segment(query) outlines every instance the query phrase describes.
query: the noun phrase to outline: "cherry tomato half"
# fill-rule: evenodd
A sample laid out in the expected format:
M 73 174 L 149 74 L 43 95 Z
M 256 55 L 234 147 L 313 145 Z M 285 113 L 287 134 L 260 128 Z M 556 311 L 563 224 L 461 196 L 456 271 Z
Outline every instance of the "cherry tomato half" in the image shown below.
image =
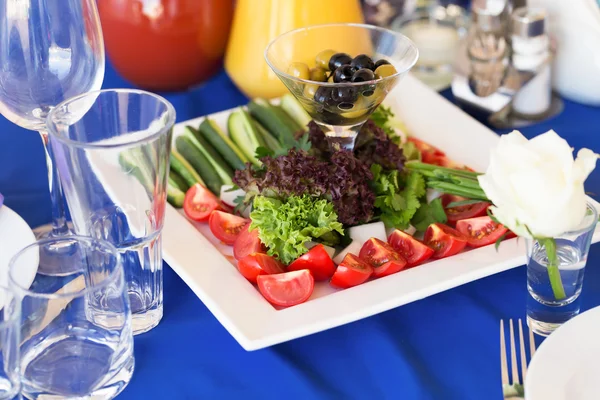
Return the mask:
M 294 261 L 287 267 L 288 271 L 293 271 L 307 269 L 310 271 L 316 281 L 323 281 L 331 278 L 337 268 L 322 244 L 317 244 L 304 254 Z
M 467 238 L 469 246 L 477 248 L 494 243 L 509 231 L 508 229 L 501 224 L 495 222 L 488 216 L 481 217 L 473 218 L 461 220 L 456 223 L 456 229 Z
M 448 222 L 449 225 L 454 226 L 458 220 L 478 217 L 487 215 L 487 209 L 491 204 L 487 202 L 479 202 L 462 206 L 446 208 L 448 204 L 468 200 L 463 197 L 447 194 L 443 194 L 441 198 L 442 205 L 444 206 Z
M 280 274 L 285 272 L 284 265 L 274 258 L 264 253 L 252 253 L 240 259 L 237 265 L 238 269 L 242 275 L 252 283 L 257 283 L 257 277 L 260 275 Z
M 214 236 L 226 244 L 232 245 L 240 233 L 245 229 L 251 221 L 247 219 L 228 213 L 216 210 L 211 213 L 209 220 L 209 227 Z
M 388 242 L 392 248 L 393 248 L 407 261 L 407 267 L 412 267 L 421 264 L 432 256 L 435 251 L 405 232 L 396 229 L 388 238 Z
M 192 220 L 200 222 L 207 221 L 214 210 L 222 210 L 222 205 L 219 199 L 211 192 L 201 184 L 197 183 L 189 188 L 185 196 L 183 208 L 186 215 Z
M 249 230 L 249 224 L 247 228 L 243 229 L 235 240 L 233 247 L 233 254 L 235 259 L 239 260 L 250 254 L 255 253 L 266 252 L 266 248 L 261 242 L 259 238 L 259 233 L 258 229 Z
M 439 223 L 434 223 L 429 226 L 426 231 L 424 237 L 424 243 L 435 251 L 431 258 L 436 258 L 438 259 L 454 255 L 465 249 L 468 240 L 458 231 L 446 225 Z
M 314 288 L 314 279 L 309 270 L 300 270 L 298 271 L 293 271 L 272 275 L 259 275 L 257 278 L 258 288 L 263 297 L 272 304 L 285 307 L 293 306 L 305 302 L 311 295 Z
M 330 285 L 341 288 L 347 288 L 361 284 L 368 280 L 373 272 L 373 268 L 367 263 L 355 255 L 348 253 L 336 270 L 330 282 Z
M 359 253 L 359 258 L 370 264 L 373 268 L 384 264 L 390 261 L 395 261 L 403 258 L 387 243 L 377 238 L 369 238 L 363 245 Z

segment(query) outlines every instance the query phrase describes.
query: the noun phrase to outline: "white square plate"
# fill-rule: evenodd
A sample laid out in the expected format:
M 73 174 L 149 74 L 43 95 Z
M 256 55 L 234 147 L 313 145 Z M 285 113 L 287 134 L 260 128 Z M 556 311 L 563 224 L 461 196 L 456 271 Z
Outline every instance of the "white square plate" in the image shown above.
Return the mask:
M 210 232 L 206 224 L 192 223 L 180 211 L 168 205 L 163 236 L 163 258 L 195 293 L 245 350 L 255 350 L 358 320 L 423 298 L 478 279 L 524 264 L 526 260 L 524 242 L 514 239 L 503 242 L 498 251 L 492 246 L 467 251 L 452 257 L 435 261 L 345 290 L 332 289 L 327 283 L 317 283 L 313 294 L 307 302 L 285 309 L 277 310 L 264 299 L 255 287 L 240 274 L 234 265 L 231 248 L 218 242 Z M 406 125 L 411 134 L 441 148 L 451 158 L 480 171 L 486 170 L 490 150 L 498 141 L 498 136 L 413 77 L 408 75 L 384 101 Z M 231 110 L 209 115 L 224 129 Z M 204 117 L 176 124 L 174 135 L 179 134 L 186 125 L 197 127 Z M 599 240 L 598 229 L 594 236 L 594 242 Z

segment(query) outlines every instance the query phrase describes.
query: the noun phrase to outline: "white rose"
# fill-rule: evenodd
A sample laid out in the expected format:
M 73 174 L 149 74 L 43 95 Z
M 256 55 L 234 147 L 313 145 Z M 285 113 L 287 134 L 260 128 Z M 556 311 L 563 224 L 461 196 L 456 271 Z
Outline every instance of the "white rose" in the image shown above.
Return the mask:
M 595 166 L 598 155 L 588 149 L 581 149 L 574 161 L 571 147 L 552 130 L 529 140 L 517 131 L 501 136 L 497 148 L 492 151 L 489 166 L 485 174 L 478 176 L 479 183 L 486 195 L 494 204 L 491 209 L 495 217 L 503 224 L 519 236 L 530 237 L 527 228 L 536 237 L 556 237 L 565 232 L 575 229 L 583 220 L 586 210 L 586 197 L 583 183 Z

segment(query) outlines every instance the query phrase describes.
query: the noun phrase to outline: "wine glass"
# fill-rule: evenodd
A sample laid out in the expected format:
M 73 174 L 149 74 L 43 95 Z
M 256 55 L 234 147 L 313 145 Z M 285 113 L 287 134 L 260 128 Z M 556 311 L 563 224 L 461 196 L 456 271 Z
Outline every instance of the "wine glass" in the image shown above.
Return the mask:
M 352 150 L 357 135 L 363 124 L 401 79 L 415 64 L 418 58 L 418 49 L 410 39 L 396 32 L 372 25 L 348 23 L 313 25 L 285 33 L 272 41 L 265 50 L 266 62 L 324 132 L 332 148 Z M 335 69 L 331 67 L 336 64 L 332 60 L 333 56 L 345 58 Z M 365 54 L 367 62 L 351 63 L 352 59 L 356 60 L 360 57 L 365 61 Z M 347 68 L 346 77 L 342 74 L 336 75 L 343 68 Z M 387 64 L 380 71 L 376 62 Z M 363 75 L 356 76 L 360 68 Z M 369 65 L 364 69 L 360 64 Z
M 52 224 L 34 229 L 37 239 L 71 234 L 67 224 L 63 198 L 58 173 L 53 165 L 46 127 L 46 117 L 52 107 L 73 96 L 100 89 L 103 81 L 105 68 L 105 54 L 102 33 L 95 0 L 3 0 L 0 4 L 0 113 L 12 122 L 26 129 L 38 131 L 44 144 L 52 206 Z M 67 266 L 58 265 L 54 267 L 47 265 L 43 273 L 50 275 L 65 275 L 71 272 Z

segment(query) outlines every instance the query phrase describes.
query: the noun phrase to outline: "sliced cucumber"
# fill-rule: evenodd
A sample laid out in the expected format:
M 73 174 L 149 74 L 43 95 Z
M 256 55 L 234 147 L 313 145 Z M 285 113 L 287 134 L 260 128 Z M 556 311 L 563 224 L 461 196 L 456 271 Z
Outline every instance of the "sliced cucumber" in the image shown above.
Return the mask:
M 167 186 L 167 201 L 172 205 L 177 208 L 181 208 L 183 206 L 185 197 L 185 192 L 181 190 L 175 186 L 175 182 L 170 178 L 169 178 Z
M 280 113 L 266 100 L 258 98 L 248 103 L 248 109 L 253 117 L 259 122 L 283 145 L 292 147 L 295 143 L 295 139 L 294 135 L 296 131 L 296 126 L 295 122 L 290 124 L 288 120 L 282 117 Z
M 206 187 L 216 195 L 220 194 L 220 188 L 223 183 L 215 169 L 200 149 L 199 146 L 192 136 L 184 134 L 178 137 L 175 142 L 176 149 L 193 167 L 198 174 L 202 177 Z
M 198 130 L 204 139 L 210 143 L 220 154 L 231 167 L 235 169 L 244 169 L 246 164 L 249 160 L 238 147 L 218 126 L 213 120 L 206 118 L 200 125 Z
M 282 107 L 282 105 L 278 105 L 276 106 L 272 105 L 273 109 L 273 110 L 286 125 L 292 128 L 294 134 L 299 131 L 303 130 L 303 127 L 285 111 Z
M 188 136 L 190 139 L 203 154 L 213 167 L 221 179 L 222 184 L 231 184 L 232 182 L 233 170 L 218 153 L 202 136 L 199 132 L 191 127 L 187 126 L 184 131 L 184 135 Z
M 271 149 L 273 151 L 281 150 L 282 146 L 275 137 L 272 136 L 259 122 L 254 120 L 254 124 L 259 133 L 263 140 L 267 148 Z
M 169 181 L 176 187 L 180 190 L 184 192 L 186 192 L 189 188 L 190 187 L 187 183 L 177 172 L 172 169 L 169 172 Z
M 170 158 L 170 164 L 171 170 L 177 173 L 186 182 L 188 187 L 190 187 L 197 183 L 201 183 L 204 187 L 205 185 L 204 181 L 191 164 L 180 154 L 176 150 L 172 148 Z
M 230 114 L 228 121 L 228 128 L 231 138 L 239 147 L 250 161 L 257 166 L 261 165 L 260 161 L 256 159 L 255 154 L 257 148 L 264 144 L 254 122 L 248 113 L 244 109 L 240 108 Z
M 290 117 L 296 121 L 296 123 L 302 127 L 302 129 L 306 129 L 307 126 L 312 119 L 296 98 L 290 93 L 286 93 L 281 99 L 281 107 Z

